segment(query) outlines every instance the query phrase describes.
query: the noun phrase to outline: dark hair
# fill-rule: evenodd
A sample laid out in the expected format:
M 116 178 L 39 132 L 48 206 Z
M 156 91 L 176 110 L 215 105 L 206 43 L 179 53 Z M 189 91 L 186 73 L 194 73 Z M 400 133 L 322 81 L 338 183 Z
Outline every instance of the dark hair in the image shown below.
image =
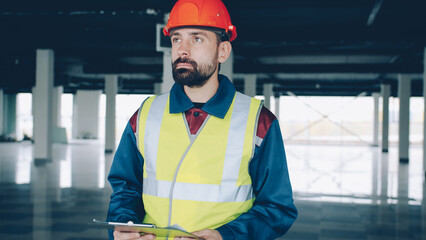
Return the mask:
M 221 42 L 229 41 L 230 37 L 229 34 L 227 34 L 225 30 L 221 29 L 220 31 L 214 31 L 215 34 L 217 38 L 217 45 L 218 47 Z M 220 71 L 221 67 L 221 63 L 219 63 L 218 66 L 218 74 Z
M 222 42 L 229 41 L 230 37 L 226 32 L 225 30 L 222 30 L 218 31 L 214 31 L 214 32 L 216 35 L 217 39 L 217 43 L 218 45 Z

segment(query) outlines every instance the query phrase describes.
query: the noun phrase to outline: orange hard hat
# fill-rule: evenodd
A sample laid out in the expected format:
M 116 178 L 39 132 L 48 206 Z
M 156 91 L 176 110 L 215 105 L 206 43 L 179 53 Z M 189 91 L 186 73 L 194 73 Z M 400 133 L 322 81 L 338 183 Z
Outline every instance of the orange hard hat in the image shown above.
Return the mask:
M 210 27 L 222 29 L 229 35 L 229 41 L 233 41 L 237 37 L 236 27 L 232 25 L 230 16 L 225 6 L 221 0 L 178 0 L 174 6 L 169 16 L 168 22 L 166 26 L 164 27 L 163 32 L 166 36 L 170 36 L 170 30 L 177 27 L 190 26 Z

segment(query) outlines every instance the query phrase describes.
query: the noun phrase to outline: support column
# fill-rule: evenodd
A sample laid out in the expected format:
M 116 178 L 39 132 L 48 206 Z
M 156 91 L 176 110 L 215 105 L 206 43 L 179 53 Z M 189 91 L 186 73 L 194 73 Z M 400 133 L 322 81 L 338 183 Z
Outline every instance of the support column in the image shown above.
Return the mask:
M 105 86 L 106 102 L 106 106 L 105 139 L 105 153 L 112 153 L 115 149 L 115 137 L 116 125 L 115 121 L 116 115 L 116 95 L 118 91 L 118 76 L 114 75 L 107 75 L 105 78 Z
M 52 226 L 51 207 L 51 203 L 50 199 L 51 195 L 51 189 L 49 185 L 52 181 L 51 175 L 49 171 L 49 166 L 45 164 L 36 164 L 32 166 L 31 173 L 31 198 L 33 207 L 32 212 L 33 216 L 37 216 L 32 219 L 33 229 L 32 235 L 32 239 L 39 239 L 52 240 L 51 224 Z
M 65 127 L 61 127 L 61 106 L 62 100 L 61 102 L 63 91 L 63 86 L 58 86 L 53 88 L 52 95 L 52 123 L 53 129 L 52 142 L 55 143 L 67 143 L 68 141 Z
M 34 133 L 34 156 L 35 160 L 51 160 L 52 134 L 52 94 L 54 79 L 54 54 L 53 50 L 42 50 L 38 49 L 36 55 L 36 80 L 35 93 L 34 116 L 34 123 L 33 125 L 36 130 Z
M 77 96 L 77 92 L 73 94 L 73 104 L 72 127 L 71 132 L 72 136 L 71 137 L 72 139 L 76 139 L 78 136 L 78 105 Z
M 385 154 L 383 154 L 381 155 L 380 164 L 380 179 L 381 184 L 380 193 L 380 198 L 381 202 L 380 206 L 384 206 L 387 202 L 388 199 L 389 185 L 388 181 L 389 177 L 389 155 Z
M 423 181 L 423 189 L 422 194 L 423 192 L 421 203 L 421 223 L 420 230 L 421 228 L 421 233 L 420 233 L 423 238 L 423 240 L 426 238 L 425 235 L 426 237 L 426 181 Z
M 423 80 L 423 88 L 424 106 L 424 112 L 423 133 L 423 169 L 425 173 L 425 177 L 426 175 L 426 47 L 425 45 L 424 52 L 424 56 L 423 61 L 424 65 Z
M 31 113 L 33 117 L 33 124 L 34 122 L 35 111 L 36 99 L 36 86 L 32 87 L 32 102 Z M 33 142 L 34 140 L 34 138 L 36 134 L 36 130 L 37 131 L 35 127 L 33 127 L 32 136 Z
M 153 92 L 154 90 L 154 95 L 158 95 L 162 93 L 161 92 L 162 83 L 154 83 L 154 87 Z
M 4 105 L 3 100 L 4 96 L 3 95 L 3 89 L 0 89 L 0 137 L 3 133 L 3 120 L 4 116 L 3 109 L 3 103 Z
M 273 95 L 273 84 L 271 83 L 265 83 L 263 86 L 263 92 L 265 100 L 263 105 L 269 109 L 270 109 L 271 98 Z
M 63 92 L 63 86 L 58 86 L 53 88 L 52 101 L 53 106 L 52 107 L 52 124 L 54 127 L 58 127 L 61 126 L 61 105 L 62 101 L 61 100 Z
M 389 142 L 389 106 L 390 88 L 390 84 L 385 83 L 381 85 L 382 104 L 383 104 L 382 109 L 382 152 L 388 152 Z
M 3 123 L 3 130 L 4 134 L 9 135 L 10 138 L 16 139 L 16 118 L 17 98 L 17 94 L 4 94 L 3 102 L 4 100 L 3 107 L 4 114 Z
M 275 98 L 275 115 L 279 121 L 280 115 L 280 95 L 276 95 Z
M 231 82 L 233 82 L 233 73 L 234 73 L 233 69 L 234 55 L 232 51 L 231 51 L 230 55 L 227 60 L 223 63 L 222 62 L 221 67 L 220 74 L 222 74 L 228 77 Z
M 17 95 L 16 93 L 14 94 L 7 94 L 7 109 L 6 113 L 7 121 L 7 128 L 6 130 L 16 138 L 16 133 L 17 113 Z
M 409 163 L 409 121 L 410 107 L 411 85 L 411 79 L 409 75 L 398 75 L 398 86 L 399 108 L 399 142 L 398 147 L 399 145 L 399 159 L 401 163 Z
M 408 164 L 398 164 L 398 171 L 397 194 L 397 202 L 395 208 L 395 226 L 399 226 L 395 228 L 395 239 L 406 239 L 406 233 L 409 232 L 412 225 L 411 218 L 407 218 L 407 216 L 410 216 L 409 191 L 409 187 L 410 173 Z
M 379 145 L 378 141 L 379 135 L 379 100 L 380 94 L 378 93 L 372 93 L 373 98 L 374 102 L 374 110 L 373 116 L 374 114 L 373 121 L 373 146 L 377 146 Z
M 167 51 L 166 50 L 163 54 L 163 81 L 161 87 L 161 93 L 169 92 L 174 83 L 173 75 L 172 74 L 172 67 L 171 52 Z
M 394 214 L 393 211 L 390 211 L 388 200 L 389 200 L 388 191 L 389 193 L 389 185 L 388 181 L 389 177 L 389 155 L 387 154 L 381 154 L 379 159 L 377 160 L 380 160 L 380 194 L 379 199 L 380 201 L 378 205 L 378 209 L 377 213 L 378 217 L 377 222 L 381 224 L 389 221 L 389 216 L 391 216 Z
M 257 75 L 255 74 L 246 74 L 244 77 L 244 93 L 249 96 L 252 97 L 254 97 L 256 94 L 256 85 Z

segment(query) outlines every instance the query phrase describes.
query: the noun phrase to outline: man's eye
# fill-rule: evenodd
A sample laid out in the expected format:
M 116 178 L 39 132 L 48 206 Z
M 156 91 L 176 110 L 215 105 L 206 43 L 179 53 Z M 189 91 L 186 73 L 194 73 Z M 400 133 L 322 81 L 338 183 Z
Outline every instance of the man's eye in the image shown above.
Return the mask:
M 201 42 L 204 40 L 201 38 L 197 37 L 193 39 L 195 40 L 193 41 L 197 42 Z
M 176 43 L 180 42 L 180 39 L 178 38 L 173 38 L 172 41 L 172 43 Z

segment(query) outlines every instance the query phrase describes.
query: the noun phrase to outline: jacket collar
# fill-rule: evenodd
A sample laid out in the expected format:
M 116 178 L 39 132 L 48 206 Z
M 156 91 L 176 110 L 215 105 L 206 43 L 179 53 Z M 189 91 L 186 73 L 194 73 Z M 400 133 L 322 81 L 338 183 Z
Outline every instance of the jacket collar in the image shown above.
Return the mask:
M 230 105 L 231 105 L 236 91 L 233 85 L 227 77 L 223 75 L 219 75 L 219 86 L 218 90 L 214 96 L 207 102 L 204 105 L 201 109 L 209 114 L 219 118 L 224 118 L 229 109 Z M 184 112 L 194 107 L 194 105 L 185 93 L 182 86 L 176 83 L 175 83 L 172 88 L 170 92 L 170 113 L 172 114 Z

